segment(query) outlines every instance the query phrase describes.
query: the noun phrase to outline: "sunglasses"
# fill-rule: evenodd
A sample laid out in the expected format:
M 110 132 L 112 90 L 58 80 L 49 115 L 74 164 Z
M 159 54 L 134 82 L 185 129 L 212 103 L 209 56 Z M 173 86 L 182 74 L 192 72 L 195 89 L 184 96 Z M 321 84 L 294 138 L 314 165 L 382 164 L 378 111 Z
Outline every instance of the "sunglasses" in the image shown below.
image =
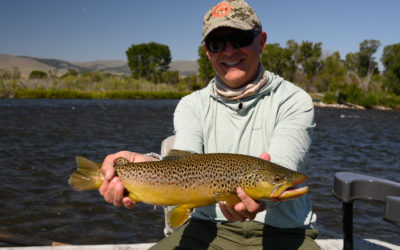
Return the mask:
M 235 48 L 242 48 L 247 46 L 251 44 L 256 36 L 262 32 L 259 30 L 251 30 L 247 31 L 241 30 L 239 30 L 227 36 L 221 36 L 210 34 L 205 40 L 205 44 L 208 50 L 213 53 L 223 52 L 224 51 L 226 46 L 226 42 L 229 41 L 231 45 Z

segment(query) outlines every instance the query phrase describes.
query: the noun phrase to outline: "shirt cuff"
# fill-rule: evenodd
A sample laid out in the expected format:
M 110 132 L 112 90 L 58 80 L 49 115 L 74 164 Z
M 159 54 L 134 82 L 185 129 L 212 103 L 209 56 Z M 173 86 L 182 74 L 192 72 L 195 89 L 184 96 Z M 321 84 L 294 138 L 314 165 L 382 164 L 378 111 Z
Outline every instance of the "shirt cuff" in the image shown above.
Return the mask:
M 152 156 L 152 157 L 157 159 L 162 160 L 163 156 L 159 154 L 152 152 L 146 154 L 144 155 Z

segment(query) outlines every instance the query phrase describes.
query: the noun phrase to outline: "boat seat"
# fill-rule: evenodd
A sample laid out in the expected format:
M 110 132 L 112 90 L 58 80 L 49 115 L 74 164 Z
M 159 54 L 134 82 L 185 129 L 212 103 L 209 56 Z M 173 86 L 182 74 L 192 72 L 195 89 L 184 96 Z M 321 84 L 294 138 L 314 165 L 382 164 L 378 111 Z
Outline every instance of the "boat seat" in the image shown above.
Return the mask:
M 400 225 L 400 183 L 380 178 L 348 172 L 339 172 L 334 175 L 334 183 L 332 192 L 335 197 L 342 201 L 342 209 L 343 217 L 342 221 L 343 233 L 343 249 L 353 249 L 353 204 L 355 200 L 362 200 L 384 202 L 385 208 L 383 217 L 386 221 Z

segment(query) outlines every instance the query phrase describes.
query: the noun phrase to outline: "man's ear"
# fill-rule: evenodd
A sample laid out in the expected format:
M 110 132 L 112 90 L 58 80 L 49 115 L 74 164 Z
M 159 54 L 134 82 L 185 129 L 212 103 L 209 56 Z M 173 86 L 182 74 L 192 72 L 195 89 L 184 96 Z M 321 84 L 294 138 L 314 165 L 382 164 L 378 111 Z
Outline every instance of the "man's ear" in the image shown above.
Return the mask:
M 263 31 L 260 35 L 260 41 L 259 39 L 260 45 L 260 53 L 262 53 L 266 44 L 267 38 L 267 33 Z
M 203 45 L 205 49 L 205 51 L 207 55 L 207 56 L 210 60 L 210 54 L 205 44 L 205 42 Z

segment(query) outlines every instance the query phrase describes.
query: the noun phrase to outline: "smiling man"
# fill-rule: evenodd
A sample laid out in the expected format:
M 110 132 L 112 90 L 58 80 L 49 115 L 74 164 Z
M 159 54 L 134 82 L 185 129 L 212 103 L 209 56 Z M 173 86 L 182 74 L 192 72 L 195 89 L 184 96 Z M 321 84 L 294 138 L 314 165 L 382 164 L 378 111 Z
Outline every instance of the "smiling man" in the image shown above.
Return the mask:
M 256 12 L 243 0 L 225 0 L 210 9 L 204 17 L 202 34 L 205 49 L 216 75 L 204 89 L 195 92 L 183 98 L 179 103 L 174 114 L 175 143 L 172 148 L 199 153 L 236 153 L 257 156 L 293 170 L 305 172 L 306 161 L 311 143 L 312 131 L 315 125 L 313 104 L 309 95 L 297 86 L 270 72 L 265 70 L 260 60 L 267 38 Z M 314 240 L 319 232 L 311 226 L 317 218 L 311 209 L 311 203 L 308 194 L 296 199 L 283 202 L 260 202 L 252 199 L 238 186 L 236 192 L 240 202 L 232 206 L 221 204 L 196 208 L 189 221 L 153 247 L 157 249 L 320 249 Z M 117 206 L 134 207 L 135 203 L 127 197 L 123 197 L 123 185 L 114 174 L 112 161 L 121 156 L 134 162 L 156 160 L 152 157 L 127 151 L 123 151 L 106 157 L 103 163 L 102 170 L 106 178 L 100 190 L 105 200 Z
M 259 58 L 266 41 L 266 33 L 256 29 L 245 31 L 227 27 L 221 27 L 214 30 L 205 38 L 206 52 L 210 60 L 210 62 L 220 80 L 228 86 L 235 89 L 243 86 L 243 83 L 250 83 L 256 79 L 259 69 L 260 62 Z

